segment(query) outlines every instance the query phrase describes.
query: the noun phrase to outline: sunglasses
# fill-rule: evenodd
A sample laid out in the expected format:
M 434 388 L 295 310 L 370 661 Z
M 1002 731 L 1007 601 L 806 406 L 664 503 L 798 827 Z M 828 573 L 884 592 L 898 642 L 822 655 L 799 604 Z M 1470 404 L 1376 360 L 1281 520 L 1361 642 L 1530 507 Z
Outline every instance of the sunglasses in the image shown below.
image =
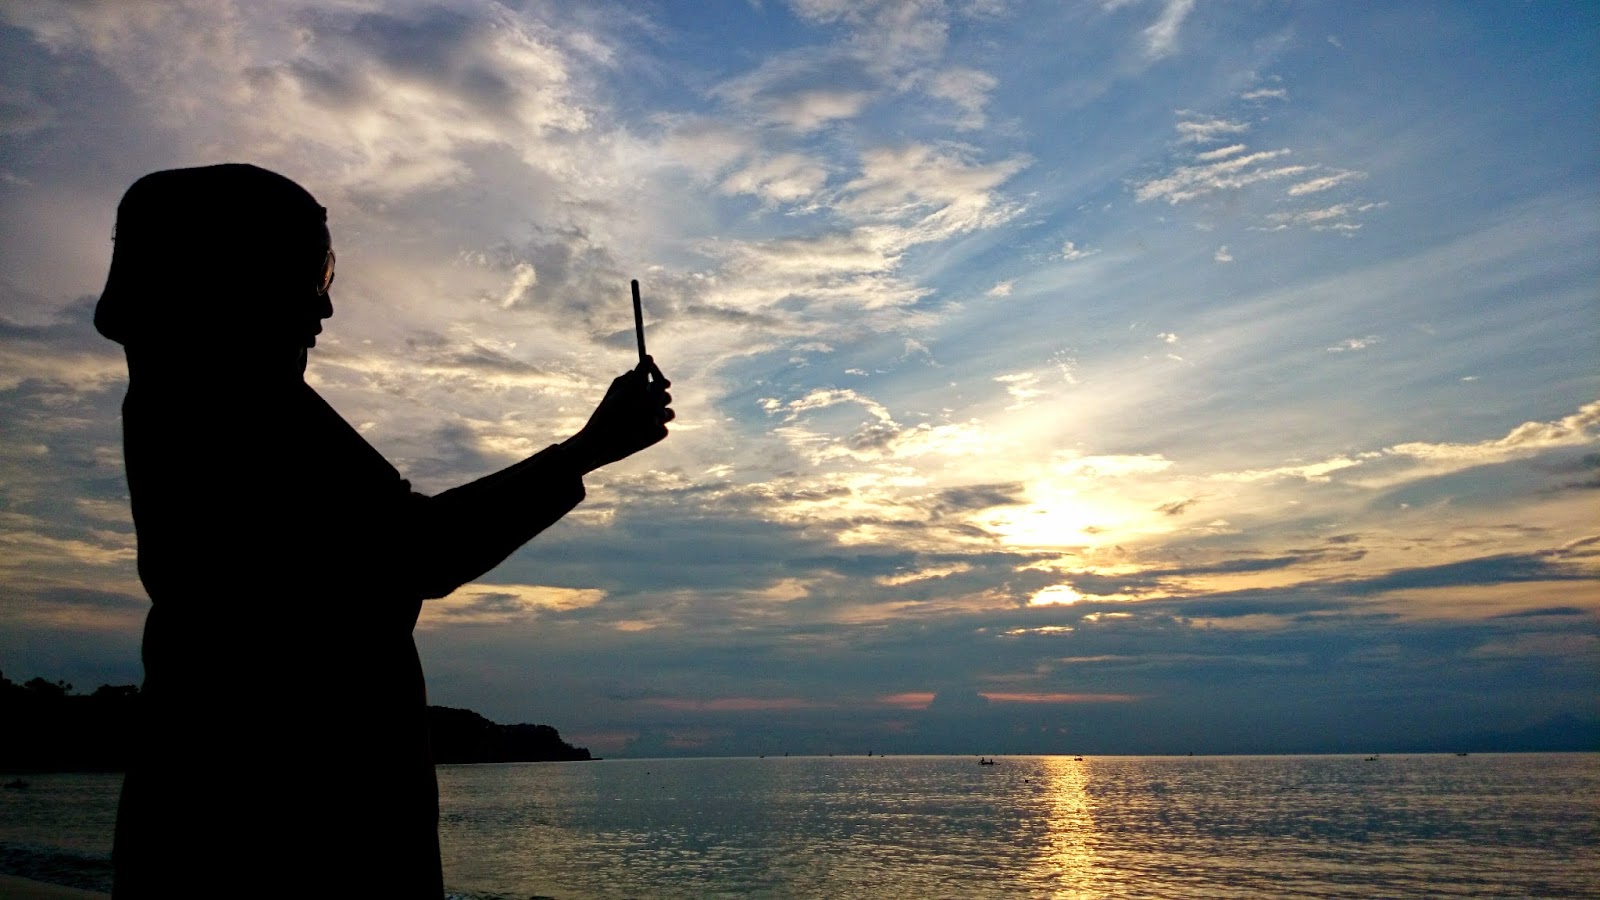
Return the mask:
M 327 251 L 323 266 L 320 281 L 316 291 L 319 296 L 326 295 L 330 289 L 335 277 L 335 253 L 331 248 Z

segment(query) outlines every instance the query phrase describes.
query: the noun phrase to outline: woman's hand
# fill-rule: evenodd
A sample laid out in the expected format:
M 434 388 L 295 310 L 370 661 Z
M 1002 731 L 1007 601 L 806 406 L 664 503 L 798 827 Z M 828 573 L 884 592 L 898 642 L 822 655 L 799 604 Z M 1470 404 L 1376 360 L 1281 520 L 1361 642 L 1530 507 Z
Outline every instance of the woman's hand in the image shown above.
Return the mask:
M 583 473 L 622 459 L 658 442 L 667 436 L 666 423 L 673 420 L 675 413 L 670 407 L 671 396 L 666 389 L 671 385 L 649 356 L 636 368 L 616 378 L 582 430 L 562 445 L 571 454 Z

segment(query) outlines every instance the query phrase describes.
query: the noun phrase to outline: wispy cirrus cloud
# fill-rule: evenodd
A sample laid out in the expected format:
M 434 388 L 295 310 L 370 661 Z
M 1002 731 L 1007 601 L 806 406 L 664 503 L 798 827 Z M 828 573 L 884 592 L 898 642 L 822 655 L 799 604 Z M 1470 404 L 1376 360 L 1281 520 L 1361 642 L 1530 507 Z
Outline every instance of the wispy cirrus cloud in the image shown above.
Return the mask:
M 1178 46 L 1180 29 L 1195 7 L 1195 0 L 1165 0 L 1162 10 L 1157 20 L 1143 31 L 1146 53 L 1153 58 L 1160 58 L 1176 52 Z
M 1384 203 L 1364 203 L 1360 204 L 1342 203 L 1326 207 L 1292 212 L 1270 213 L 1266 217 L 1272 228 L 1279 230 L 1297 226 L 1307 226 L 1315 230 L 1348 232 L 1361 229 L 1360 223 L 1351 220 L 1356 216 L 1383 207 Z
M 1283 179 L 1308 172 L 1306 165 L 1279 165 L 1274 162 L 1291 154 L 1288 149 L 1235 154 L 1197 166 L 1180 166 L 1165 176 L 1139 185 L 1134 192 L 1139 201 L 1159 199 L 1175 205 L 1221 191 L 1240 188 L 1260 182 Z
M 1181 117 L 1175 127 L 1182 141 L 1188 143 L 1207 143 L 1250 131 L 1249 123 L 1190 113 Z M 1234 144 L 1227 147 L 1203 152 L 1197 156 L 1202 159 L 1214 159 L 1244 150 L 1245 146 L 1241 144 Z
M 1287 147 L 1259 150 L 1238 139 L 1252 130 L 1250 122 L 1180 111 L 1176 126 L 1180 149 L 1192 144 L 1209 148 L 1180 152 L 1179 163 L 1160 175 L 1132 185 L 1136 201 L 1162 200 L 1170 206 L 1218 199 L 1219 195 L 1234 196 L 1251 187 L 1269 189 L 1290 181 L 1278 196 L 1278 203 L 1290 203 L 1368 178 L 1366 172 L 1350 169 L 1331 169 L 1320 163 L 1294 161 L 1294 151 Z M 1384 202 L 1351 200 L 1318 208 L 1265 211 L 1261 216 L 1270 231 L 1304 226 L 1313 230 L 1349 233 L 1360 229 L 1359 217 L 1388 205 Z M 1208 146 L 1227 141 L 1223 146 Z
M 1289 188 L 1287 192 L 1289 196 L 1295 197 L 1327 190 L 1349 181 L 1362 179 L 1366 177 L 1366 173 L 1351 171 L 1341 171 L 1329 175 L 1321 176 L 1297 183 Z

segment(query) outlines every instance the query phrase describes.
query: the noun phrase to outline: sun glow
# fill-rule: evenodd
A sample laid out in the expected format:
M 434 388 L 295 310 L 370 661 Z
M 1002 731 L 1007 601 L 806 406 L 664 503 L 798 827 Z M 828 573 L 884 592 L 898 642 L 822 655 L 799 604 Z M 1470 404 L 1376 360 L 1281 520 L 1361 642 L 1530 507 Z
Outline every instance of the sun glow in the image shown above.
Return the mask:
M 1047 500 L 997 511 L 984 525 L 1011 546 L 1056 548 L 1099 545 L 1105 541 L 1108 522 L 1115 518 L 1070 492 Z
M 1082 456 L 1062 455 L 1054 459 L 1027 482 L 1027 502 L 992 510 L 980 524 L 1015 547 L 1061 548 L 1092 548 L 1119 544 L 1138 537 L 1168 533 L 1176 528 L 1171 516 L 1163 514 L 1160 508 L 1178 489 L 1165 474 L 1173 463 L 1160 456 Z
M 1084 595 L 1064 583 L 1045 587 L 1033 595 L 1028 604 L 1034 606 L 1055 605 L 1069 605 L 1085 599 Z

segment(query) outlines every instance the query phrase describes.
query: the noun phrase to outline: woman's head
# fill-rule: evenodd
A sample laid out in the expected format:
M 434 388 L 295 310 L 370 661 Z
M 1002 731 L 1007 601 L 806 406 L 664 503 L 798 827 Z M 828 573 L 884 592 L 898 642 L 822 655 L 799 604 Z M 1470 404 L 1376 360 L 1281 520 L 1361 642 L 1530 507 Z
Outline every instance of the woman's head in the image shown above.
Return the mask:
M 96 310 L 95 325 L 102 334 L 131 348 L 161 346 L 171 348 L 209 346 L 239 350 L 310 345 L 331 308 L 326 289 L 332 275 L 332 256 L 325 211 L 305 189 L 281 175 L 243 163 L 156 172 L 140 179 L 127 191 L 118 207 L 114 252 L 107 284 Z

